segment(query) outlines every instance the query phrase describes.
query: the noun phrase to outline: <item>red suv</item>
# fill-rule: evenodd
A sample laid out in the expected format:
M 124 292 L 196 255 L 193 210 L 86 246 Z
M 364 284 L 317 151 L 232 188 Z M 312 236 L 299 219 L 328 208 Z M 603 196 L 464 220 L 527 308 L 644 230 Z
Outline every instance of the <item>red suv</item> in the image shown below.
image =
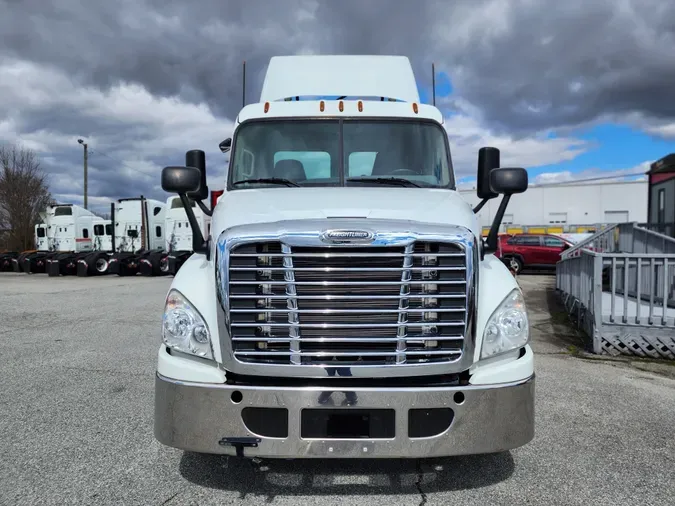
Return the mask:
M 563 251 L 571 247 L 574 243 L 554 235 L 546 234 L 520 234 L 511 236 L 500 236 L 498 251 L 494 254 L 517 273 L 527 268 L 542 269 L 555 269 L 556 263 L 560 260 L 560 256 Z

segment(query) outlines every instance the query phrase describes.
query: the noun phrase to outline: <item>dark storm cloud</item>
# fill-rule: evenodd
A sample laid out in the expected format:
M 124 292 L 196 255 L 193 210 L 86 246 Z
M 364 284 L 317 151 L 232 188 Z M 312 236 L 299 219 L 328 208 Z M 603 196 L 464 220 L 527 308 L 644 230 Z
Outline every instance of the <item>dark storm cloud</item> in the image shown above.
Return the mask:
M 421 80 L 428 84 L 431 60 L 435 60 L 440 70 L 448 70 L 456 91 L 483 111 L 485 117 L 511 128 L 526 129 L 581 123 L 602 114 L 639 111 L 651 116 L 671 118 L 675 115 L 675 103 L 669 98 L 675 83 L 675 4 L 659 0 L 623 1 L 608 0 L 555 2 L 505 1 L 414 2 L 285 0 L 281 2 L 203 0 L 197 3 L 158 0 L 110 2 L 83 4 L 76 0 L 48 3 L 38 0 L 6 1 L 0 24 L 5 51 L 16 57 L 56 65 L 81 82 L 106 88 L 121 80 L 142 83 L 151 93 L 203 99 L 220 114 L 233 118 L 241 104 L 241 61 L 247 59 L 249 100 L 254 100 L 259 92 L 264 68 L 270 56 L 308 50 L 325 53 L 391 53 L 409 55 Z
M 552 127 L 570 127 L 606 116 L 632 114 L 650 121 L 675 119 L 675 102 L 670 98 L 675 87 L 675 3 L 656 0 L 533 1 L 529 0 L 391 1 L 377 0 L 357 1 L 267 0 L 223 1 L 123 0 L 116 2 L 0 0 L 0 61 L 28 62 L 45 71 L 40 95 L 29 90 L 18 101 L 0 101 L 0 138 L 5 119 L 20 137 L 46 131 L 49 158 L 44 162 L 54 174 L 54 189 L 63 194 L 81 193 L 81 147 L 75 143 L 78 136 L 93 137 L 89 194 L 119 198 L 130 193 L 165 198 L 158 186 L 161 165 L 180 163 L 187 148 L 207 149 L 207 157 L 222 174 L 222 156 L 216 149 L 217 141 L 227 136 L 223 123 L 233 119 L 241 106 L 241 62 L 247 60 L 247 102 L 257 100 L 266 66 L 271 55 L 300 53 L 403 54 L 411 59 L 421 88 L 429 89 L 431 63 L 449 76 L 454 95 L 438 104 L 467 107 L 488 127 L 502 136 L 523 138 L 531 132 Z M 136 117 L 115 113 L 121 102 L 96 104 L 113 98 L 115 86 L 139 84 L 155 97 L 179 97 L 184 104 L 208 103 L 213 132 L 198 129 L 194 119 L 173 127 L 169 115 L 193 113 L 189 109 L 166 109 L 167 122 L 146 119 L 163 106 L 157 101 L 141 101 Z M 78 99 L 86 86 L 99 93 L 97 100 Z M 538 152 L 523 141 L 523 149 Z M 68 88 L 63 79 L 77 84 Z M 55 75 L 65 75 L 52 85 Z M 0 75 L 6 84 L 11 77 Z
M 601 116 L 620 116 L 637 111 L 649 117 L 671 120 L 675 117 L 675 102 L 668 98 L 675 86 L 675 3 L 656 0 L 586 1 L 573 0 L 565 2 L 512 2 L 519 7 L 502 10 L 497 8 L 491 13 L 485 10 L 485 30 L 461 45 L 461 51 L 453 51 L 450 64 L 454 88 L 462 97 L 481 109 L 486 120 L 498 122 L 511 130 L 530 131 L 534 129 L 574 125 L 593 120 Z

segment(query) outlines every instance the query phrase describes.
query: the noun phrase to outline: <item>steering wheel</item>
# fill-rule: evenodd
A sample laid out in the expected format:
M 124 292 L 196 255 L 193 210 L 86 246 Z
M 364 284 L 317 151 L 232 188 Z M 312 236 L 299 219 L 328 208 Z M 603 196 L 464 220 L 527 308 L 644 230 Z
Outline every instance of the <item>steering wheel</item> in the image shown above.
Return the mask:
M 400 174 L 415 175 L 419 175 L 416 171 L 409 169 L 397 169 L 393 171 L 392 170 L 392 174 Z

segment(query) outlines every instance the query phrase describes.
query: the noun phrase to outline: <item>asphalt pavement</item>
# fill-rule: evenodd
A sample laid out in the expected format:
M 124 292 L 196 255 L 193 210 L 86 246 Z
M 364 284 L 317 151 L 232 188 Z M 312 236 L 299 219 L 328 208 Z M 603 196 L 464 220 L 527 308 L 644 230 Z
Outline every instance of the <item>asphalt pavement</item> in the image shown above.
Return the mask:
M 170 284 L 170 278 L 49 278 L 44 275 L 0 273 L 0 505 L 82 504 L 167 505 L 258 504 L 311 505 L 334 504 L 441 505 L 464 504 L 674 505 L 675 498 L 675 378 L 641 369 L 621 360 L 589 360 L 574 352 L 583 347 L 583 339 L 567 326 L 552 294 L 550 276 L 520 276 L 532 317 L 536 374 L 536 436 L 531 443 L 519 449 L 495 455 L 417 461 L 413 460 L 374 461 L 290 460 L 257 462 L 191 454 L 162 446 L 153 437 L 153 385 L 163 301 Z

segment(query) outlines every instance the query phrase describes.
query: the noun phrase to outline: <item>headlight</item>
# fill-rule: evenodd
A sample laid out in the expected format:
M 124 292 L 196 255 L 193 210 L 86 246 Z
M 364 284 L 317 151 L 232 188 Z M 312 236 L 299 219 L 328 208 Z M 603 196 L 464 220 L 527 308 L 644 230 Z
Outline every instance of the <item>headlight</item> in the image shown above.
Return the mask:
M 197 310 L 181 293 L 175 290 L 171 290 L 166 301 L 163 319 L 162 338 L 166 346 L 181 352 L 213 360 L 213 355 L 209 330 L 204 320 Z
M 514 289 L 504 300 L 489 318 L 484 332 L 481 353 L 481 359 L 487 358 L 522 347 L 529 341 L 529 322 L 523 297 L 520 290 Z

